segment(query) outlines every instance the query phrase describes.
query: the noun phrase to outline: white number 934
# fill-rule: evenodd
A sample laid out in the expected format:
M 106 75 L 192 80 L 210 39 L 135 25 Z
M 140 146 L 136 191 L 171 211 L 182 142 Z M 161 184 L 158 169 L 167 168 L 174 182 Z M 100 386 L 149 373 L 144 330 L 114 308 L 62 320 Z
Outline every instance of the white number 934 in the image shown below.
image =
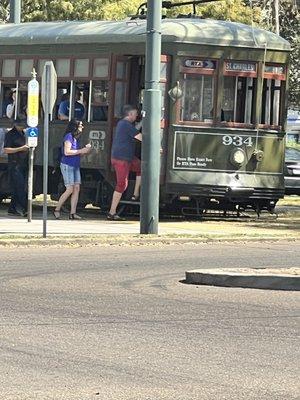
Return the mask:
M 253 141 L 251 136 L 247 137 L 237 136 L 232 136 L 226 135 L 222 137 L 222 141 L 223 145 L 228 146 L 232 145 L 235 146 L 240 147 L 238 146 L 247 145 L 245 146 L 250 147 L 253 145 Z

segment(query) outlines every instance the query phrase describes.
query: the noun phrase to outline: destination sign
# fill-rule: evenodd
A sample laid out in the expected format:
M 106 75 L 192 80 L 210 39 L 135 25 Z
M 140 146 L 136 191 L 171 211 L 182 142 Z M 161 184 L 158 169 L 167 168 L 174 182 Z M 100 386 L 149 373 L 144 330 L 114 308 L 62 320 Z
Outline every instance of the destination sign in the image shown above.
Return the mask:
M 277 74 L 284 74 L 284 66 L 275 66 L 265 65 L 265 71 L 266 73 Z
M 187 59 L 189 60 L 185 60 L 184 65 L 186 67 L 191 68 L 210 69 L 216 69 L 216 61 L 210 60 L 201 60 Z
M 234 72 L 256 72 L 256 65 L 255 63 L 239 62 L 226 62 L 225 65 L 225 70 L 229 72 L 229 71 Z

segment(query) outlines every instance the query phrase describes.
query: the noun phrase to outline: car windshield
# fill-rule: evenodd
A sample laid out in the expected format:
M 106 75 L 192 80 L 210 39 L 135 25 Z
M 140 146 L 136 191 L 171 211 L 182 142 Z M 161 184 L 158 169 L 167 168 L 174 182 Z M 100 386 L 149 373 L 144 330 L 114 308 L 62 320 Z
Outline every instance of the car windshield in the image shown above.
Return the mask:
M 285 159 L 288 161 L 300 161 L 300 150 L 293 148 L 287 148 L 285 154 Z

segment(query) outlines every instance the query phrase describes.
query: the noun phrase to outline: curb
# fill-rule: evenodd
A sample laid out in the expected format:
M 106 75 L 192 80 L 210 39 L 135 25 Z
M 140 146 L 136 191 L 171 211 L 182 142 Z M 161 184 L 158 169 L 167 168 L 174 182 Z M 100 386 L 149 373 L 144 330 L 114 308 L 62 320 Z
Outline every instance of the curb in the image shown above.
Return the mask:
M 186 273 L 186 279 L 185 283 L 192 284 L 228 287 L 250 288 L 259 289 L 279 290 L 300 291 L 300 275 L 295 272 L 288 274 L 288 268 L 281 269 L 279 268 L 274 274 L 274 269 L 263 268 L 259 269 L 249 268 L 244 269 L 218 269 L 208 270 L 203 269 L 188 271 Z M 298 270 L 300 274 L 300 268 L 293 268 L 293 270 Z M 280 271 L 285 271 L 281 273 Z
M 156 236 L 151 237 L 151 235 L 118 235 L 106 235 L 89 237 L 79 236 L 64 236 L 60 237 L 54 236 L 50 236 L 46 239 L 33 236 L 27 235 L 22 237 L 18 236 L 9 238 L 0 239 L 0 248 L 7 248 L 24 247 L 28 248 L 43 247 L 82 247 L 105 246 L 143 246 L 176 245 L 194 245 L 201 244 L 224 243 L 255 243 L 259 242 L 272 243 L 281 243 L 286 241 L 284 239 L 275 237 L 239 237 L 235 238 L 225 237 L 188 236 L 178 237 L 174 237 L 166 235 Z M 289 239 L 289 243 L 298 242 L 299 238 Z

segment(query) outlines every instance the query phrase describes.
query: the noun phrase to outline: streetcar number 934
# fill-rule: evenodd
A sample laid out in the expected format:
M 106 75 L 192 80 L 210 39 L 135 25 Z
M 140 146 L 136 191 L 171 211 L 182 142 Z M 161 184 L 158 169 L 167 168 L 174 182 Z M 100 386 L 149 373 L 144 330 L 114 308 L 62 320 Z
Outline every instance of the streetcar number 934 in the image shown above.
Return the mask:
M 232 136 L 226 135 L 222 137 L 222 139 L 223 145 L 228 146 L 232 145 L 236 146 L 240 146 L 245 145 L 250 148 L 253 144 L 253 140 L 251 136 L 247 137 L 237 136 Z

